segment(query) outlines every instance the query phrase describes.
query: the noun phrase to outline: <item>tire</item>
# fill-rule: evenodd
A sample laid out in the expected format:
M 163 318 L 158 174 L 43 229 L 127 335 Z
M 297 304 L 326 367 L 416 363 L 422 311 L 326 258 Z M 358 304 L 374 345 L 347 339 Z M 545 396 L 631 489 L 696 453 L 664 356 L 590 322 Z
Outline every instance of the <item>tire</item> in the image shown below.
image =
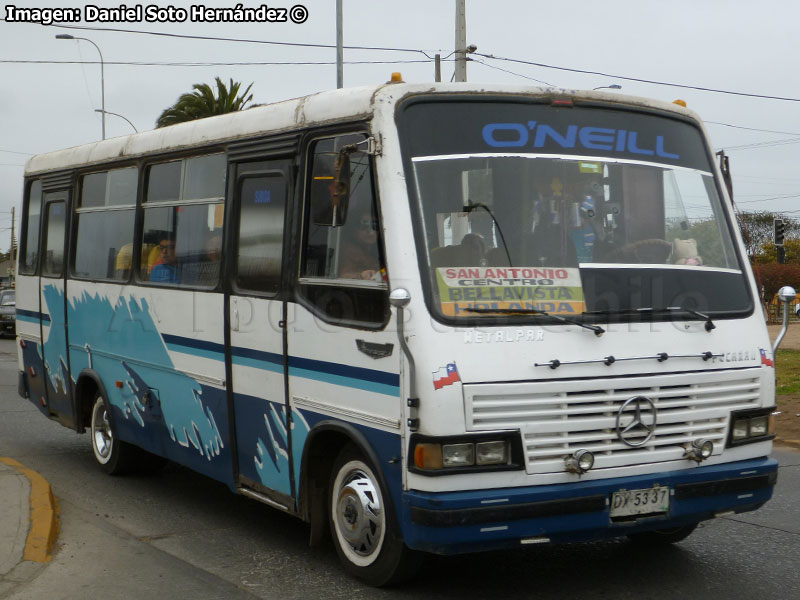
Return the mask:
M 98 392 L 92 408 L 90 431 L 93 454 L 98 465 L 107 473 L 111 475 L 120 475 L 132 472 L 136 466 L 137 448 L 118 439 L 114 433 L 109 417 L 110 411 L 107 403 L 102 394 Z
M 398 583 L 414 576 L 421 563 L 421 554 L 407 548 L 397 530 L 386 491 L 381 484 L 372 465 L 353 446 L 347 446 L 341 451 L 334 464 L 331 476 L 328 500 L 330 528 L 335 548 L 345 570 L 351 575 L 372 586 L 378 587 Z
M 681 541 L 687 538 L 697 527 L 699 523 L 692 523 L 692 524 L 671 528 L 631 534 L 627 536 L 631 541 L 641 545 L 654 546 L 661 546 L 673 544 Z

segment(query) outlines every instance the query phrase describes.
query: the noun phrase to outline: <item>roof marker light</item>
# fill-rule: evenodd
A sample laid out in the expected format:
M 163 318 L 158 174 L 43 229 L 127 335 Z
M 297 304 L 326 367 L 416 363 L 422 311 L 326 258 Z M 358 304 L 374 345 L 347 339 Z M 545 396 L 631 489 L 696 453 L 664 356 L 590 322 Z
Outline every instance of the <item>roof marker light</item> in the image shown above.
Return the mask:
M 394 83 L 406 83 L 403 81 L 402 74 L 399 72 L 393 72 L 391 75 L 390 79 L 387 83 L 393 84 Z

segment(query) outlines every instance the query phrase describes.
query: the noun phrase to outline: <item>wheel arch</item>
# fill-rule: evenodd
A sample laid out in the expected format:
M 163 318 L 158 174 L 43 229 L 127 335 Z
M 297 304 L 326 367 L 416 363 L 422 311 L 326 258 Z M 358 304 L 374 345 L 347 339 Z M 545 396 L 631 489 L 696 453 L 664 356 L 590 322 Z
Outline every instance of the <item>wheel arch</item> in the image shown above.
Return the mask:
M 76 428 L 79 433 L 84 433 L 91 420 L 91 413 L 93 406 L 93 401 L 98 391 L 108 403 L 109 395 L 100 375 L 95 370 L 86 368 L 79 375 L 75 387 Z M 109 419 L 113 419 L 113 413 L 109 410 Z
M 329 482 L 336 458 L 343 448 L 349 444 L 353 445 L 372 466 L 386 496 L 385 500 L 388 504 L 387 516 L 391 519 L 396 531 L 397 517 L 383 468 L 376 453 L 364 434 L 351 424 L 333 420 L 325 420 L 315 425 L 309 432 L 302 455 L 298 496 L 298 509 L 300 517 L 311 525 L 310 544 L 315 546 L 327 535 L 328 529 L 327 499 Z

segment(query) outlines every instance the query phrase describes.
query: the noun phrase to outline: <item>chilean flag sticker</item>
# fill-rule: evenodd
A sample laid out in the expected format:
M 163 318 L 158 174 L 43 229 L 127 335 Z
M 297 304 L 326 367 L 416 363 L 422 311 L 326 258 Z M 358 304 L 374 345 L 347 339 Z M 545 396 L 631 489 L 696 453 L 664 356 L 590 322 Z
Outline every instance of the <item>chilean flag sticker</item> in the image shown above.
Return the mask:
M 770 367 L 774 367 L 774 360 L 770 359 L 767 355 L 766 351 L 764 349 L 760 349 L 761 360 L 761 364 Z
M 457 368 L 455 363 L 450 363 L 443 367 L 439 368 L 437 371 L 433 372 L 433 381 L 434 389 L 438 390 L 444 387 L 461 381 L 458 372 Z

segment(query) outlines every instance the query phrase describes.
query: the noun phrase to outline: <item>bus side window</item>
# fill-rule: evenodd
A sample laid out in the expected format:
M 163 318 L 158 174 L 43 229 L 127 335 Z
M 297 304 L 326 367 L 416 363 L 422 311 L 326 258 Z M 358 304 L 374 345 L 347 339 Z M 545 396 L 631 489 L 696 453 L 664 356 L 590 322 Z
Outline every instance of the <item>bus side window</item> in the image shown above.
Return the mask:
M 63 273 L 64 245 L 65 239 L 66 215 L 65 202 L 61 200 L 47 202 L 45 246 L 44 259 L 42 274 L 46 276 L 55 277 L 60 277 Z
M 215 153 L 154 164 L 148 167 L 147 185 L 144 200 L 144 223 L 141 242 L 142 251 L 139 275 L 141 280 L 161 285 L 183 286 L 210 289 L 216 287 L 219 282 L 227 163 L 224 153 Z
M 240 289 L 276 294 L 279 290 L 283 257 L 284 218 L 288 188 L 287 183 L 282 173 L 273 172 L 268 174 L 252 175 L 241 178 L 239 184 L 240 207 L 236 261 L 236 286 Z
M 301 270 L 302 295 L 324 319 L 341 323 L 365 326 L 382 325 L 388 317 L 388 297 L 386 289 L 386 271 L 384 262 L 370 157 L 366 153 L 357 151 L 349 153 L 349 191 L 346 209 L 332 210 L 335 164 L 341 148 L 362 142 L 366 137 L 362 134 L 351 134 L 321 139 L 313 143 L 309 155 L 309 178 L 306 188 L 306 218 Z M 336 286 L 319 280 L 335 280 Z
M 76 209 L 77 231 L 73 272 L 76 277 L 122 281 L 128 279 L 131 270 L 136 200 L 138 184 L 138 170 L 135 166 L 88 174 L 82 177 L 79 188 L 80 192 Z
M 21 252 L 19 260 L 19 270 L 21 274 L 33 274 L 36 268 L 38 253 L 41 212 L 42 190 L 41 180 L 35 180 L 30 186 L 23 216 L 23 236 L 21 242 Z
M 380 236 L 369 155 L 361 152 L 349 153 L 350 172 L 347 210 L 332 211 L 335 164 L 339 150 L 345 146 L 363 141 L 364 135 L 347 135 L 317 141 L 313 146 L 311 157 L 311 176 L 308 187 L 309 221 L 306 226 L 308 234 L 305 248 L 303 275 L 307 277 L 316 277 L 383 281 Z

